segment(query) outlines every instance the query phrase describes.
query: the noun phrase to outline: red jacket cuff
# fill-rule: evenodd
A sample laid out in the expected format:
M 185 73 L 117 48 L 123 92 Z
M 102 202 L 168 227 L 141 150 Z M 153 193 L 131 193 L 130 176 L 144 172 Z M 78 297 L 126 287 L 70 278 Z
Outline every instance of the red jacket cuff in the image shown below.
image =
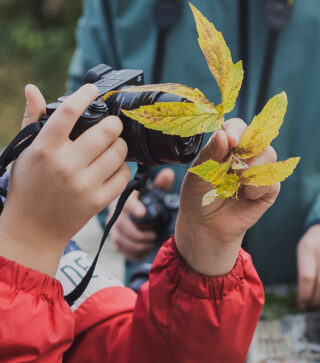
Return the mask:
M 152 267 L 151 274 L 158 274 L 161 270 L 168 274 L 168 280 L 186 293 L 198 298 L 206 298 L 218 300 L 221 299 L 231 291 L 238 288 L 245 276 L 246 272 L 249 268 L 251 271 L 253 267 L 250 255 L 246 253 L 243 249 L 240 249 L 238 257 L 234 267 L 228 274 L 222 276 L 214 277 L 203 275 L 196 272 L 190 268 L 180 255 L 176 247 L 174 236 L 162 246 Z
M 22 291 L 33 295 L 38 298 L 42 298 L 50 302 L 55 302 L 62 301 L 64 297 L 63 294 L 63 289 L 59 281 L 47 275 L 24 266 L 0 256 L 0 283 L 8 286 L 15 291 Z

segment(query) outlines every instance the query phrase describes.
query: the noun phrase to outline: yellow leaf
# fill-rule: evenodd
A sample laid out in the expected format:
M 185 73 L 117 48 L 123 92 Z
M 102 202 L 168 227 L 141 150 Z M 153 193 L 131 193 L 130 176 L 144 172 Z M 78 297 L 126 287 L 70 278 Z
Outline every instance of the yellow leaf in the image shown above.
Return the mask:
M 220 179 L 220 183 L 212 190 L 208 192 L 203 196 L 202 201 L 202 206 L 206 206 L 212 203 L 218 197 L 222 199 L 225 199 L 234 196 L 238 190 L 240 184 L 239 181 L 239 177 L 235 174 L 225 174 L 224 177 Z
M 228 170 L 230 165 L 230 161 L 221 164 L 211 159 L 210 159 L 205 162 L 201 164 L 191 168 L 188 171 L 193 173 L 197 175 L 204 180 L 214 185 L 218 185 L 224 178 Z
M 110 91 L 104 94 L 101 98 L 101 100 L 105 102 L 107 99 L 115 94 L 120 92 L 122 90 L 113 90 L 115 91 Z
M 102 98 L 103 102 L 108 98 L 116 93 L 121 92 L 164 92 L 176 95 L 185 98 L 194 103 L 204 104 L 214 112 L 218 113 L 213 103 L 212 104 L 198 88 L 194 89 L 184 85 L 172 83 L 168 83 L 164 84 L 154 84 L 138 86 L 132 86 L 115 91 L 107 92 Z
M 205 105 L 201 104 L 174 102 L 160 102 L 152 105 L 142 106 L 137 109 L 131 110 L 121 110 L 126 116 L 137 121 L 150 129 L 162 131 L 163 133 L 171 135 L 178 135 L 182 137 L 187 137 L 202 133 L 213 132 L 219 128 L 223 122 L 223 117 L 216 113 Z
M 234 153 L 237 156 L 244 159 L 248 159 L 260 154 L 272 141 L 272 140 L 278 136 L 280 127 L 282 125 L 287 106 L 287 97 L 285 92 L 283 92 L 270 99 L 261 112 L 256 116 L 254 118 L 252 122 L 245 132 L 240 141 L 239 145 L 235 148 Z
M 232 153 L 231 160 L 231 169 L 235 170 L 239 170 L 248 169 L 249 167 L 248 165 L 233 154 Z
M 232 111 L 235 105 L 236 100 L 240 89 L 242 84 L 243 77 L 244 71 L 243 73 L 242 60 L 231 66 L 231 68 L 226 78 L 222 91 L 222 103 L 217 106 L 217 110 L 222 114 L 228 113 Z
M 206 206 L 211 204 L 216 199 L 218 195 L 216 189 L 212 189 L 212 190 L 208 192 L 203 196 L 202 201 L 202 206 Z
M 240 185 L 239 178 L 236 174 L 227 174 L 221 183 L 215 187 L 216 191 L 217 191 L 218 197 L 223 199 L 231 197 L 237 192 Z
M 231 54 L 221 33 L 216 29 L 212 23 L 208 21 L 196 7 L 189 3 L 195 19 L 198 33 L 198 42 L 208 64 L 210 70 L 217 82 L 220 90 L 222 99 L 220 104 L 217 108 L 222 115 L 227 112 L 230 112 L 233 108 L 241 86 L 243 78 L 243 72 L 242 63 L 240 62 L 233 64 Z
M 286 160 L 274 163 L 269 163 L 253 167 L 244 171 L 240 177 L 240 182 L 245 185 L 262 186 L 268 186 L 273 185 L 284 180 L 292 174 L 300 159 L 300 157 L 294 157 Z

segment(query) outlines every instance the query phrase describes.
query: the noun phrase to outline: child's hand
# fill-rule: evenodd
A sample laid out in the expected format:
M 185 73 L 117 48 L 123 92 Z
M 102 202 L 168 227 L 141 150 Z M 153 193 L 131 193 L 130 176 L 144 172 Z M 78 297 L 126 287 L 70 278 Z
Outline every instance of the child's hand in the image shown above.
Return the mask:
M 49 119 L 32 144 L 19 156 L 12 169 L 6 205 L 0 219 L 0 254 L 28 266 L 49 274 L 54 274 L 60 255 L 69 239 L 93 216 L 101 210 L 122 192 L 130 178 L 129 168 L 124 162 L 127 152 L 127 145 L 119 136 L 122 130 L 122 123 L 119 118 L 112 116 L 106 118 L 73 141 L 69 140 L 69 134 L 80 115 L 99 94 L 95 85 L 87 84 L 66 99 Z M 38 119 L 44 110 L 44 100 L 37 88 L 33 86 L 26 86 L 27 107 L 23 126 Z
M 259 219 L 274 202 L 280 190 L 280 184 L 268 187 L 260 187 L 246 186 L 239 191 L 239 200 L 217 198 L 215 202 L 206 207 L 202 207 L 202 196 L 207 192 L 212 189 L 212 185 L 189 172 L 184 179 L 181 193 L 179 214 L 176 229 L 176 244 L 180 253 L 192 268 L 201 273 L 208 275 L 222 275 L 228 273 L 234 266 L 244 234 L 252 225 L 256 223 Z M 224 161 L 230 151 L 230 147 L 237 146 L 246 128 L 246 124 L 241 119 L 231 119 L 225 123 L 225 131 L 218 131 L 214 138 L 204 147 L 195 164 L 199 164 L 211 158 L 220 162 Z M 272 147 L 268 147 L 259 156 L 247 161 L 249 166 L 258 165 L 276 161 L 276 153 Z

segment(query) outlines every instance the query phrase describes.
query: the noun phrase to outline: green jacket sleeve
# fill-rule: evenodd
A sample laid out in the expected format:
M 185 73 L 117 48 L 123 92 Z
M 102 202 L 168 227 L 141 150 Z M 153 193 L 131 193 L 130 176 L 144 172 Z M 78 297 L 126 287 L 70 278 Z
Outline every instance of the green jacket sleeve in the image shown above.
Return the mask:
M 310 210 L 307 216 L 305 221 L 304 226 L 305 231 L 312 226 L 316 224 L 320 224 L 320 194 L 318 194 L 314 201 Z

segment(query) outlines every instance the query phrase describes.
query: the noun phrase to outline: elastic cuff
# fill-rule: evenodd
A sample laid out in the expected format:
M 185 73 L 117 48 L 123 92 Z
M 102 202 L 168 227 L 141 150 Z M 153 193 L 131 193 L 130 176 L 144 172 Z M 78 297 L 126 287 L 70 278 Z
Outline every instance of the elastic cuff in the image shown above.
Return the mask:
M 63 293 L 63 289 L 59 281 L 47 275 L 24 266 L 0 256 L 0 283 L 8 285 L 12 289 L 16 290 L 17 292 L 21 291 L 32 294 L 38 298 L 42 298 L 50 302 L 56 302 L 64 300 Z
M 170 281 L 185 292 L 193 296 L 198 298 L 221 299 L 233 290 L 238 288 L 245 276 L 245 271 L 253 269 L 251 258 L 244 250 L 240 249 L 239 254 L 234 267 L 228 274 L 221 276 L 213 277 L 200 274 L 191 269 L 181 257 L 176 247 L 174 236 L 161 247 L 150 273 L 159 274 L 159 269 L 165 271 L 169 276 Z

